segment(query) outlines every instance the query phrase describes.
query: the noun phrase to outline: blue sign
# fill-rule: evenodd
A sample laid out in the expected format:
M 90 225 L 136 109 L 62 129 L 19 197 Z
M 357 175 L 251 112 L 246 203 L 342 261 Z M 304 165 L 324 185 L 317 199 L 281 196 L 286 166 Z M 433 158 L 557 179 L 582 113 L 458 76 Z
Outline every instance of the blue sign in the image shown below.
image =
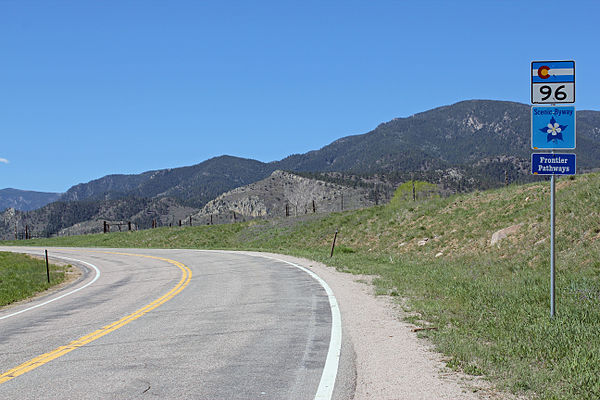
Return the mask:
M 534 61 L 532 64 L 532 83 L 562 83 L 575 82 L 575 61 Z
M 532 174 L 541 175 L 574 175 L 576 172 L 576 154 L 555 154 L 533 153 L 532 156 Z
M 542 149 L 576 149 L 576 112 L 574 106 L 533 106 L 531 109 L 531 145 L 533 150 Z

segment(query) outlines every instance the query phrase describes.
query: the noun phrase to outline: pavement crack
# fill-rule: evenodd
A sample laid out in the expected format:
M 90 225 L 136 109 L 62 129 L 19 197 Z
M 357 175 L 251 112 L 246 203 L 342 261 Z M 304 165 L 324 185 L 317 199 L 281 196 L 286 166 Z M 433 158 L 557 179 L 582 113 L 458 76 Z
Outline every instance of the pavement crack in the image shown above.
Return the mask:
M 151 389 L 151 385 L 147 382 L 144 382 L 149 386 L 144 390 L 143 389 L 142 394 L 144 394 L 150 390 Z

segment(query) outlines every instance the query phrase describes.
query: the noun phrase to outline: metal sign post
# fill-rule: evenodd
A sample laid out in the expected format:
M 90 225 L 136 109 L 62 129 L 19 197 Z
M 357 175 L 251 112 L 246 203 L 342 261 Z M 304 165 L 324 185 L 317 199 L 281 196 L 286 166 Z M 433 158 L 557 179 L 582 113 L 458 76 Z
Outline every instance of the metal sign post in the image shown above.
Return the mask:
M 551 210 L 551 222 L 550 245 L 550 262 L 551 260 L 550 269 L 550 317 L 553 318 L 555 314 L 555 175 L 551 175 L 551 202 L 550 206 Z
M 536 104 L 550 104 L 550 107 L 531 107 L 531 135 L 532 139 L 531 148 L 535 150 L 547 149 L 552 151 L 552 154 L 532 153 L 531 174 L 542 175 L 551 175 L 550 220 L 550 317 L 554 318 L 556 311 L 555 280 L 556 271 L 555 266 L 555 207 L 556 175 L 572 175 L 576 173 L 576 154 L 556 154 L 554 150 L 575 149 L 576 138 L 575 107 L 556 106 L 556 103 L 575 103 L 575 61 L 569 61 L 532 61 L 530 70 L 531 82 L 531 103 Z

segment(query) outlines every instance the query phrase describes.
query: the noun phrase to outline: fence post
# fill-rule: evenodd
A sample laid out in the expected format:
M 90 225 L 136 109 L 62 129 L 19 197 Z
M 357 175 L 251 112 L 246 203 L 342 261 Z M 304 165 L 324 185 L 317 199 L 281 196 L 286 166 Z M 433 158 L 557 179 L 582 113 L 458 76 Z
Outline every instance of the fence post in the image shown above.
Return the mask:
M 333 255 L 335 246 L 338 232 L 338 229 L 336 229 L 332 245 L 330 256 L 330 259 Z
M 47 282 L 50 283 L 50 276 L 49 267 L 48 256 L 48 252 L 49 251 L 45 250 L 45 257 L 47 273 Z
M 316 213 L 316 205 L 314 199 L 312 202 L 313 213 Z

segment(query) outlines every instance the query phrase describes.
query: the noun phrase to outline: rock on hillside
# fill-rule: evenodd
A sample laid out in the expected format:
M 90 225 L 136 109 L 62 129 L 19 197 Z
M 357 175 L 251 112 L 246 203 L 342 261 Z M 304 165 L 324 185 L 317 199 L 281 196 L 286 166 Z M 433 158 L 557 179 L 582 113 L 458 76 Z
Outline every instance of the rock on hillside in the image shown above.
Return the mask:
M 237 188 L 223 194 L 206 204 L 200 212 L 194 216 L 194 220 L 209 223 L 212 215 L 212 223 L 222 223 L 240 219 L 244 220 L 261 217 L 275 217 L 286 216 L 286 205 L 290 216 L 306 214 L 315 212 L 319 213 L 353 209 L 375 205 L 369 190 L 365 188 L 353 188 L 314 179 L 304 178 L 288 172 L 277 170 L 265 179 L 249 185 Z

